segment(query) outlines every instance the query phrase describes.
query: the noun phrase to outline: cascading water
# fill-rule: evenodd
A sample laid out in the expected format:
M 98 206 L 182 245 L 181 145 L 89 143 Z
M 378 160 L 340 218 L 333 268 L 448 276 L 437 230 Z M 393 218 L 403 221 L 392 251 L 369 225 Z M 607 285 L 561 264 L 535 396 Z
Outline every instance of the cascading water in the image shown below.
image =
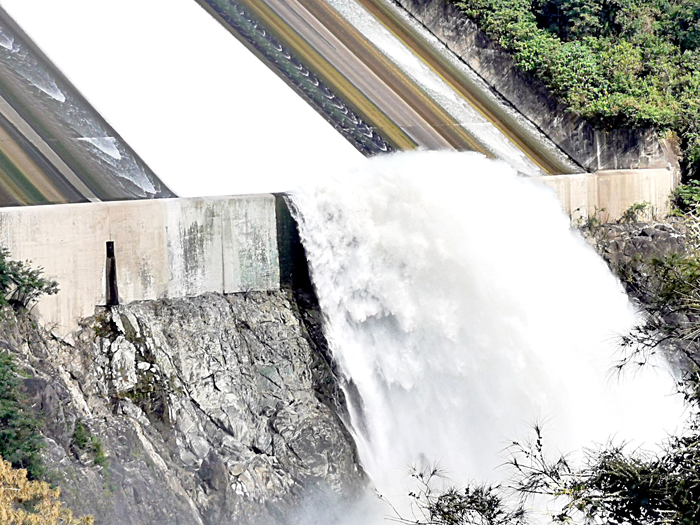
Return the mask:
M 670 376 L 663 366 L 621 380 L 610 376 L 616 334 L 625 333 L 636 319 L 622 288 L 593 250 L 572 230 L 553 193 L 516 174 L 508 165 L 470 153 L 418 152 L 371 159 L 363 170 L 345 174 L 293 192 L 292 196 L 313 279 L 326 321 L 326 334 L 340 370 L 350 388 L 352 426 L 362 462 L 378 491 L 396 505 L 404 505 L 408 466 L 422 461 L 439 462 L 457 485 L 473 480 L 498 481 L 504 474 L 496 468 L 503 462 L 502 449 L 509 443 L 528 434 L 534 421 L 545 421 L 545 436 L 554 450 L 573 451 L 614 438 L 639 444 L 658 442 L 679 425 L 682 408 Z

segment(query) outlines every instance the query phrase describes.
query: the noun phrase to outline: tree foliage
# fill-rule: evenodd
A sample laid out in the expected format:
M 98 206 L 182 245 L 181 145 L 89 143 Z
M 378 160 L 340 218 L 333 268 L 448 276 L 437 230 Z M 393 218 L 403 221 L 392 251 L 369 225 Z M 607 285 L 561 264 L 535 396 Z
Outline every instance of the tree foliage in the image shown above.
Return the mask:
M 43 268 L 32 268 L 29 263 L 10 259 L 10 251 L 0 246 L 0 306 L 11 306 L 16 309 L 26 308 L 34 301 L 43 295 L 52 295 L 58 293 L 58 282 L 43 277 Z
M 13 468 L 10 463 L 0 458 L 0 523 L 8 525 L 91 525 L 95 522 L 91 516 L 76 518 L 69 509 L 64 508 L 59 500 L 60 489 L 51 489 L 48 483 L 28 480 L 26 470 Z
M 564 456 L 547 457 L 540 429 L 536 429 L 536 439 L 530 443 L 513 445 L 511 463 L 516 473 L 513 489 L 521 496 L 542 495 L 558 500 L 560 508 L 552 517 L 554 523 L 603 523 L 614 525 L 690 524 L 700 522 L 700 451 L 697 428 L 692 428 L 686 436 L 670 438 L 664 445 L 660 453 L 654 454 L 638 450 L 629 452 L 624 445 L 613 444 L 587 451 L 584 467 L 573 467 Z
M 408 494 L 414 504 L 414 519 L 399 516 L 394 521 L 407 524 L 453 525 L 523 525 L 527 523 L 525 510 L 522 504 L 510 505 L 503 489 L 500 485 L 475 485 L 460 489 L 448 485 L 446 489 L 442 488 L 446 480 L 441 470 L 435 466 L 424 466 L 411 469 L 411 476 L 417 483 L 417 488 Z
M 0 455 L 11 463 L 13 467 L 27 470 L 31 479 L 38 479 L 44 473 L 44 467 L 41 458 L 41 451 L 44 445 L 39 430 L 39 422 L 33 415 L 24 398 L 21 386 L 21 378 L 10 354 L 3 352 L 0 355 Z
M 674 191 L 672 195 L 672 201 L 677 210 L 681 215 L 691 213 L 697 212 L 700 207 L 700 180 L 692 180 L 685 184 L 679 185 Z
M 572 110 L 602 127 L 628 128 L 651 127 L 665 135 L 674 133 L 679 136 L 685 157 L 685 167 L 688 174 L 700 177 L 700 25 L 700 4 L 695 0 L 455 0 L 456 5 L 466 12 L 490 36 L 505 49 L 511 52 L 517 66 L 539 78 Z

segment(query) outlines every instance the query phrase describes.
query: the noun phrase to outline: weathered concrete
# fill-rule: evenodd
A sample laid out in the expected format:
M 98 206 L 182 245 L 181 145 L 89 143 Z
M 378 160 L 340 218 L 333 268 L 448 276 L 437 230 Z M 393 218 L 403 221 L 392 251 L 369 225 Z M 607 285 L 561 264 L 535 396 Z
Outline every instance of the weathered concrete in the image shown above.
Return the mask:
M 514 64 L 510 54 L 494 43 L 450 0 L 395 0 L 402 7 L 481 77 L 494 90 L 589 172 L 634 168 L 647 169 L 677 167 L 677 160 L 671 146 L 658 139 L 654 130 L 597 130 L 588 122 L 570 111 L 551 94 L 542 82 L 519 70 Z M 394 5 L 392 0 L 375 0 L 390 7 Z
M 96 305 L 105 305 L 106 275 L 106 241 L 114 241 L 117 279 L 120 304 L 138 300 L 195 296 L 207 292 L 229 293 L 242 291 L 279 289 L 280 280 L 275 205 L 275 196 L 263 195 L 186 199 L 170 199 L 8 208 L 0 209 L 0 245 L 6 246 L 14 259 L 27 260 L 45 269 L 45 275 L 59 282 L 61 293 L 41 299 L 35 310 L 42 322 L 64 335 L 77 328 L 77 319 L 92 315 Z
M 659 217 L 665 217 L 670 211 L 669 197 L 676 185 L 675 171 L 666 169 L 649 169 L 647 170 L 612 170 L 589 174 L 552 176 L 531 178 L 535 182 L 543 184 L 553 189 L 562 203 L 564 211 L 575 220 L 596 216 L 603 222 L 618 220 L 629 207 L 638 203 L 649 203 L 647 213 Z

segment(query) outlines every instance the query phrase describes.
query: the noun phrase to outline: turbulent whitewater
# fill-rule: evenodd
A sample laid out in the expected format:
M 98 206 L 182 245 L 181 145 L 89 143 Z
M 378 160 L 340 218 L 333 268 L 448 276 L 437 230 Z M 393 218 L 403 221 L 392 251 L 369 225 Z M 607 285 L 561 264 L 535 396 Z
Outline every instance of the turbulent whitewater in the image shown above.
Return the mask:
M 518 175 L 504 163 L 491 161 L 476 154 L 423 152 L 398 154 L 370 160 L 364 168 L 325 179 L 294 192 L 292 197 L 320 304 L 327 319 L 325 330 L 349 397 L 353 431 L 362 462 L 379 493 L 401 506 L 406 491 L 408 466 L 423 462 L 439 462 L 457 485 L 474 480 L 497 481 L 503 478 L 503 447 L 528 434 L 534 422 L 543 422 L 551 450 L 574 451 L 612 438 L 650 445 L 678 427 L 683 405 L 673 392 L 673 381 L 663 364 L 631 377 L 617 378 L 608 373 L 615 357 L 616 336 L 632 327 L 636 316 L 621 287 L 592 249 L 572 229 L 553 193 Z

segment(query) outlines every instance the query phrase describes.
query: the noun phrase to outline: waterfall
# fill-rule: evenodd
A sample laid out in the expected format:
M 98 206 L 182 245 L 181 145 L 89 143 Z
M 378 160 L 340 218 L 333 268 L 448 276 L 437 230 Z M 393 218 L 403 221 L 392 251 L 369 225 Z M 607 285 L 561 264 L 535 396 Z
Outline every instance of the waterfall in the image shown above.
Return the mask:
M 516 174 L 508 165 L 472 153 L 414 152 L 375 158 L 355 171 L 323 179 L 291 193 L 317 294 L 326 319 L 326 334 L 349 398 L 353 431 L 362 463 L 378 492 L 400 507 L 406 499 L 408 466 L 423 461 L 438 462 L 457 485 L 474 480 L 497 482 L 506 474 L 501 467 L 505 445 L 530 433 L 533 422 L 542 422 L 550 450 L 568 452 L 613 438 L 644 446 L 661 440 L 681 423 L 682 403 L 673 393 L 673 381 L 663 364 L 626 378 L 610 375 L 617 335 L 628 331 L 637 317 L 620 285 L 603 262 L 570 225 L 552 191 Z

